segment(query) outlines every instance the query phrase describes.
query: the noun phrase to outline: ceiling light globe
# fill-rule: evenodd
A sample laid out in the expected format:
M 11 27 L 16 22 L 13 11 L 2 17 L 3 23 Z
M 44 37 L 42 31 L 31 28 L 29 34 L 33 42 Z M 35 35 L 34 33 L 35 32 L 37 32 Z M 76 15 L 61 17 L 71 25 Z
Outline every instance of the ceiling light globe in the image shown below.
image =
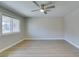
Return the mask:
M 40 12 L 44 12 L 43 8 L 42 10 L 41 8 Z

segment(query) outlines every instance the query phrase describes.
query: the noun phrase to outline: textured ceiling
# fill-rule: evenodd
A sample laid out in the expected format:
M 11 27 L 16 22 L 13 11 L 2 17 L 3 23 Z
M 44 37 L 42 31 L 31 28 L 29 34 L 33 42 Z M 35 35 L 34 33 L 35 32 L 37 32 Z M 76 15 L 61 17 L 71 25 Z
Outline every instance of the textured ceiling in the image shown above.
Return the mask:
M 25 17 L 62 17 L 66 15 L 76 9 L 79 8 L 79 2 L 78 1 L 74 2 L 76 1 L 57 1 L 55 2 L 56 8 L 49 9 L 52 11 L 48 12 L 48 14 L 46 15 L 44 14 L 39 11 L 33 12 L 30 11 L 34 10 L 39 8 L 31 1 L 3 1 L 1 2 L 0 3 L 1 5 L 8 9 L 21 15 Z M 46 3 L 48 2 L 45 1 L 40 1 L 42 2 L 38 1 L 39 4 Z

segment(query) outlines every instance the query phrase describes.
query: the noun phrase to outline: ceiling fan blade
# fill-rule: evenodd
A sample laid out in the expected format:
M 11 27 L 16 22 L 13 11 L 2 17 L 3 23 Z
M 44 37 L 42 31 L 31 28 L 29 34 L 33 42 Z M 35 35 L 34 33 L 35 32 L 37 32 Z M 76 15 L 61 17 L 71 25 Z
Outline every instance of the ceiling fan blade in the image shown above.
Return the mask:
M 37 10 L 32 10 L 32 12 L 34 12 L 39 10 L 41 9 L 35 9 Z
M 45 10 L 48 11 L 52 11 L 50 10 Z
M 47 7 L 47 9 L 54 8 L 55 8 L 55 5 Z
M 45 12 L 44 10 L 44 14 L 47 14 L 46 10 Z
M 44 9 L 44 4 L 42 4 L 41 7 L 41 9 Z
M 35 1 L 32 2 L 39 7 L 41 6 Z

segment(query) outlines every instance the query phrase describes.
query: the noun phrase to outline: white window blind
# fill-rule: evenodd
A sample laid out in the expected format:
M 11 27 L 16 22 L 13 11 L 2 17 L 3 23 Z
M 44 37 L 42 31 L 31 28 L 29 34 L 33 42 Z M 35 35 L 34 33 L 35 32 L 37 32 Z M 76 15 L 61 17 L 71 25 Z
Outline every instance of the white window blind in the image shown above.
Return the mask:
M 2 34 L 8 33 L 19 32 L 20 32 L 20 21 L 16 19 L 6 16 L 2 15 Z

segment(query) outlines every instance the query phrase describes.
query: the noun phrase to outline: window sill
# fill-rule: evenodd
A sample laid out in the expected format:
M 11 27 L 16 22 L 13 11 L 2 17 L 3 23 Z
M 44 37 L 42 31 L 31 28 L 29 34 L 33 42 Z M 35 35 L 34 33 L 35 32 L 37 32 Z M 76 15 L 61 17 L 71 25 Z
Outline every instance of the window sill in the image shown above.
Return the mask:
M 2 36 L 9 35 L 18 34 L 21 32 L 13 32 L 11 33 L 6 33 L 0 35 Z

